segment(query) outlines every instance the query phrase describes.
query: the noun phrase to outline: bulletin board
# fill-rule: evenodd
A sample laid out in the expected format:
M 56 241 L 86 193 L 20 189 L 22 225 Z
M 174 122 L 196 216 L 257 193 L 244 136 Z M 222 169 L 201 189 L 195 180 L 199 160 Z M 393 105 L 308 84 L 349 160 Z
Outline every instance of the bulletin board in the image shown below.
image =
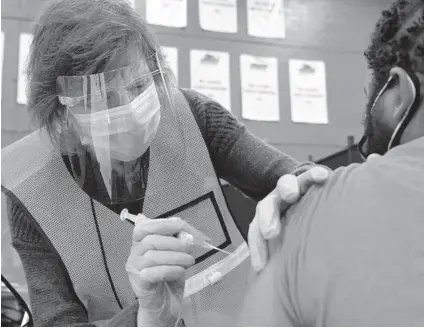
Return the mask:
M 150 25 L 156 33 L 161 45 L 178 48 L 178 56 L 179 86 L 185 88 L 190 87 L 190 49 L 199 49 L 228 52 L 230 57 L 231 112 L 246 125 L 249 130 L 272 145 L 300 160 L 306 160 L 309 156 L 318 159 L 345 148 L 347 135 L 353 135 L 358 140 L 362 132 L 361 120 L 365 106 L 363 91 L 363 84 L 366 68 L 363 52 L 369 41 L 369 36 L 381 12 L 391 1 L 387 0 L 370 1 L 366 0 L 285 0 L 285 39 L 267 39 L 249 36 L 247 32 L 247 15 L 246 0 L 237 0 L 237 13 L 238 29 L 237 33 L 221 33 L 202 30 L 199 21 L 199 0 L 187 0 L 187 26 L 183 28 L 171 28 L 155 25 Z M 240 54 L 250 54 L 255 56 L 274 57 L 278 58 L 278 75 L 280 114 L 280 122 L 263 122 L 243 119 L 241 113 Z M 325 125 L 293 123 L 291 119 L 288 65 L 289 59 L 319 60 L 326 63 L 326 81 L 329 123 Z M 136 0 L 135 9 L 145 18 L 146 0 Z M 357 17 L 361 17 L 359 25 Z
M 190 51 L 194 49 L 227 52 L 230 56 L 230 63 L 231 111 L 253 133 L 283 151 L 300 160 L 306 160 L 311 156 L 317 160 L 346 147 L 346 135 L 353 135 L 357 140 L 363 131 L 360 124 L 365 104 L 362 88 L 366 67 L 362 54 L 368 43 L 370 33 L 383 8 L 389 4 L 392 0 L 284 0 L 285 39 L 267 39 L 249 36 L 247 32 L 247 0 L 237 0 L 237 33 L 212 32 L 203 30 L 199 21 L 199 0 L 187 0 L 187 27 L 173 28 L 151 25 L 162 46 L 174 47 L 178 49 L 178 70 L 179 86 L 186 88 L 190 87 Z M 25 105 L 17 103 L 17 80 L 20 34 L 32 32 L 32 23 L 46 2 L 42 0 L 27 0 L 23 1 L 5 1 L 2 5 L 2 29 L 5 37 L 2 85 L 2 148 L 29 133 L 32 127 Z M 278 58 L 279 114 L 280 120 L 276 122 L 266 122 L 243 119 L 241 113 L 240 54 Z M 325 62 L 328 112 L 329 123 L 324 125 L 293 123 L 291 119 L 288 63 L 290 59 L 318 60 Z M 146 0 L 134 0 L 135 10 L 144 18 L 146 13 Z

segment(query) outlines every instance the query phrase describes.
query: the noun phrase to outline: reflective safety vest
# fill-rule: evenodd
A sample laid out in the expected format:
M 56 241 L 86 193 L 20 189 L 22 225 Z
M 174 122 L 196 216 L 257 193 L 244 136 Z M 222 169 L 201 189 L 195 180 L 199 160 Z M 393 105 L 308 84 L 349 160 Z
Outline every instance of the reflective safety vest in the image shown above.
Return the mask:
M 180 91 L 175 91 L 176 118 L 163 113 L 157 134 L 151 146 L 148 185 L 142 213 L 150 218 L 178 216 L 210 237 L 211 243 L 232 253 L 228 255 L 212 250 L 194 249 L 196 264 L 187 271 L 184 300 L 183 318 L 187 326 L 234 326 L 250 271 L 249 254 L 247 246 L 229 211 L 207 149 L 198 126 L 186 100 Z M 88 196 L 71 177 L 60 155 L 53 148 L 44 131 L 39 130 L 2 150 L 2 187 L 21 201 L 49 238 L 66 266 L 78 297 L 86 306 L 90 322 L 109 319 L 135 300 L 135 295 L 131 289 L 125 267 L 132 243 L 133 225 L 120 220 L 119 215 Z M 175 118 L 181 123 L 175 125 Z

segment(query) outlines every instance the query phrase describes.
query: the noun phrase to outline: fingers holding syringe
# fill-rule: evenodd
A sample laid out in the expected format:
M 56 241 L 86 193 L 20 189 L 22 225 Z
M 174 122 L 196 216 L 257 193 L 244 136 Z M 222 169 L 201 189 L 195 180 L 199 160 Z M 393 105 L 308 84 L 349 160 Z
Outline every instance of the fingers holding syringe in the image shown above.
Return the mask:
M 152 235 L 147 235 L 144 239 L 139 242 L 134 242 L 131 250 L 132 254 L 138 256 L 142 256 L 149 251 L 166 251 L 171 250 L 177 252 L 187 252 L 189 245 L 186 241 L 170 236 L 156 235 L 150 234 Z
M 183 274 L 184 270 L 195 263 L 194 257 L 188 254 L 189 244 L 185 241 L 174 237 L 174 235 L 180 233 L 185 225 L 181 219 L 177 218 L 172 218 L 168 219 L 159 219 L 153 220 L 147 219 L 139 220 L 134 229 L 133 244 L 130 255 L 127 262 L 127 272 L 136 272 L 140 279 L 145 280 L 149 283 L 170 279 L 170 281 L 178 279 L 179 274 Z
M 172 236 L 177 234 L 181 232 L 185 228 L 187 224 L 180 218 L 174 217 L 163 219 L 146 219 L 138 220 L 135 225 L 133 232 L 133 242 L 140 242 L 149 235 L 153 235 Z
M 134 256 L 134 254 L 131 255 L 132 259 L 132 266 L 137 270 L 145 270 L 149 268 L 159 267 L 164 266 L 175 266 L 180 267 L 185 269 L 191 267 L 195 263 L 195 259 L 190 255 L 186 253 L 182 252 L 171 251 L 148 251 L 142 256 Z

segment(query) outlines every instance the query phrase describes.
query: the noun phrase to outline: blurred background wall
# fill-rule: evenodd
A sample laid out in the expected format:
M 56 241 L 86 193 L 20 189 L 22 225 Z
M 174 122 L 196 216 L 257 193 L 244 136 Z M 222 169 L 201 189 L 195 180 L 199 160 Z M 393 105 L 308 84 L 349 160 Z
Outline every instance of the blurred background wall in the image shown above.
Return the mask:
M 199 4 L 197 0 L 188 0 L 187 28 L 171 28 L 159 26 L 151 26 L 156 32 L 162 45 L 178 48 L 178 69 L 179 83 L 181 87 L 190 87 L 190 73 L 189 50 L 194 49 L 214 50 L 229 52 L 230 60 L 231 108 L 233 114 L 244 122 L 251 131 L 271 144 L 300 160 L 306 160 L 309 156 L 318 159 L 346 147 L 346 136 L 351 135 L 358 139 L 362 130 L 360 123 L 364 107 L 364 98 L 362 88 L 365 66 L 362 54 L 368 42 L 370 32 L 382 10 L 391 0 L 285 0 L 286 36 L 284 40 L 265 39 L 247 36 L 246 0 L 238 0 L 238 32 L 233 34 L 211 32 L 202 30 L 199 23 Z M 17 79 L 19 52 L 19 34 L 24 33 L 31 33 L 33 21 L 47 0 L 2 0 L 2 30 L 5 35 L 2 89 L 2 148 L 30 132 L 30 123 L 24 105 L 17 104 Z M 241 101 L 239 55 L 244 53 L 254 55 L 278 58 L 280 118 L 280 122 L 263 122 L 243 120 L 241 116 Z M 324 61 L 326 65 L 326 80 L 329 124 L 321 125 L 292 123 L 290 116 L 290 102 L 288 68 L 289 58 Z M 145 12 L 145 0 L 135 0 L 135 9 L 144 16 Z
M 162 45 L 178 48 L 178 79 L 181 87 L 190 88 L 190 61 L 189 54 L 191 49 L 215 50 L 229 52 L 230 59 L 231 112 L 238 118 L 255 134 L 269 143 L 300 160 L 306 160 L 311 157 L 315 160 L 332 154 L 346 147 L 348 134 L 358 140 L 362 131 L 360 123 L 363 114 L 365 101 L 362 88 L 366 66 L 362 54 L 369 41 L 369 36 L 380 13 L 391 0 L 285 0 L 286 38 L 279 40 L 258 38 L 247 35 L 246 0 L 238 0 L 237 7 L 238 32 L 233 34 L 219 33 L 202 30 L 199 23 L 199 0 L 188 0 L 187 28 L 172 28 L 160 26 L 152 26 Z M 33 21 L 48 0 L 2 0 L 1 5 L 1 29 L 4 34 L 1 99 L 1 144 L 2 148 L 23 137 L 32 130 L 25 106 L 17 103 L 18 64 L 20 55 L 19 38 L 22 33 L 31 33 Z M 239 54 L 249 54 L 257 56 L 274 57 L 278 58 L 278 73 L 280 120 L 276 122 L 267 122 L 244 120 L 241 115 L 241 96 Z M 291 122 L 288 64 L 288 59 L 323 60 L 326 66 L 326 82 L 329 124 L 300 124 Z M 10 240 L 2 238 L 2 260 L 12 263 L 19 262 L 10 246 Z M 145 0 L 135 0 L 135 8 L 140 14 L 145 15 Z M 2 199 L 2 232 L 8 226 Z M 9 269 L 2 263 L 2 272 Z

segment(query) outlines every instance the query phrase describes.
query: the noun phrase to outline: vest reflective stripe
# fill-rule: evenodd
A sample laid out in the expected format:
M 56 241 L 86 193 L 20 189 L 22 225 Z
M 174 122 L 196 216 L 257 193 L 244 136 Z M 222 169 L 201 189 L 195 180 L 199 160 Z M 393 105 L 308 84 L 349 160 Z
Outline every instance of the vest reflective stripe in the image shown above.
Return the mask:
M 120 311 L 120 306 L 130 305 L 135 299 L 125 271 L 125 264 L 131 248 L 132 225 L 120 221 L 119 216 L 98 202 L 93 201 L 84 193 L 70 176 L 60 156 L 56 154 L 43 135 L 37 132 L 2 150 L 2 185 L 17 196 L 37 221 L 60 255 L 68 271 L 77 294 L 87 307 L 90 321 L 107 319 Z M 229 212 L 200 130 L 183 95 L 178 90 L 175 95 L 179 125 L 175 125 L 175 118 L 165 113 L 162 117 L 159 129 L 151 147 L 148 187 L 143 212 L 147 217 L 179 216 L 209 236 L 213 244 L 234 253 L 244 242 Z M 244 255 L 239 265 L 224 265 L 219 280 L 216 274 L 212 280 L 216 282 L 201 289 L 195 284 L 198 291 L 185 298 L 183 317 L 186 325 L 232 325 L 235 313 L 241 301 L 250 266 Z M 187 271 L 186 278 L 188 283 L 207 269 L 226 258 L 222 253 L 198 249 L 193 251 L 198 263 Z

